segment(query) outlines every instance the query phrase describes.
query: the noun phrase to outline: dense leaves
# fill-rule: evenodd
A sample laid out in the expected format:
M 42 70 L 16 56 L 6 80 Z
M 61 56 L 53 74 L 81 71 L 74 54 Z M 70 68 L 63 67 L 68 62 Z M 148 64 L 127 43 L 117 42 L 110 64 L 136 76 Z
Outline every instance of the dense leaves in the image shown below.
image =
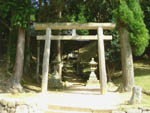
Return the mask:
M 127 26 L 128 30 L 130 34 L 130 40 L 133 50 L 134 54 L 138 56 L 142 54 L 145 50 L 145 49 L 148 45 L 149 36 L 148 31 L 146 28 L 146 26 L 143 19 L 144 19 L 144 16 L 142 11 L 138 0 L 120 0 L 120 4 L 116 10 L 114 10 L 114 14 L 117 22 L 119 24 L 125 24 L 123 25 Z
M 33 18 L 34 20 L 33 15 L 35 11 L 31 3 L 31 0 L 13 0 L 11 1 L 4 0 L 0 1 L 0 19 L 1 17 L 4 21 L 5 19 L 9 21 L 8 17 L 9 19 L 10 17 L 10 21 L 11 27 L 18 26 L 20 26 L 24 28 L 27 28 L 28 22 L 31 18 L 33 21 Z M 31 16 L 32 18 L 29 17 Z

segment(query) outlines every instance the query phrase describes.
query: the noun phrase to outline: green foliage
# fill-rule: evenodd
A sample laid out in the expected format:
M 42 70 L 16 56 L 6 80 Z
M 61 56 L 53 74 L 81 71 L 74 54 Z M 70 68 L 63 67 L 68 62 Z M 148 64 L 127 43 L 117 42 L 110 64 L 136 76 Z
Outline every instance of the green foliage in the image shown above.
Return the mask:
M 0 3 L 0 17 L 4 19 L 10 18 L 11 25 L 12 27 L 15 26 L 20 26 L 24 28 L 27 28 L 28 24 L 28 22 L 30 19 L 34 20 L 34 15 L 33 15 L 35 11 L 31 3 L 31 0 L 23 0 L 25 1 L 18 0 L 14 1 L 4 0 L 6 1 L 2 0 Z M 31 19 L 30 17 L 31 15 Z
M 30 18 L 31 14 L 35 13 L 34 12 L 34 9 L 32 5 L 31 4 L 31 0 L 25 0 L 24 2 L 20 1 L 16 2 L 16 6 L 18 7 L 15 7 L 15 9 L 13 11 L 14 14 L 12 18 L 11 17 L 11 22 L 12 22 L 14 26 L 22 26 L 23 28 L 27 28 L 28 22 L 30 19 L 34 19 L 32 14 L 32 18 Z
M 89 22 L 112 22 L 112 10 L 114 5 L 114 1 L 113 3 L 114 0 L 86 0 L 86 4 L 85 2 L 86 8 L 86 17 Z M 115 7 L 117 6 L 115 2 L 115 6 L 116 5 Z
M 114 17 L 116 18 L 118 25 L 121 24 L 125 24 L 123 25 L 127 26 L 128 30 L 130 34 L 130 40 L 133 50 L 133 51 L 136 56 L 140 56 L 145 50 L 145 49 L 148 45 L 149 35 L 143 20 L 144 18 L 143 13 L 142 11 L 138 0 L 120 0 L 120 4 L 114 11 Z
M 141 2 L 141 6 L 144 12 L 144 17 L 145 15 L 144 21 L 149 31 L 150 34 L 150 17 L 149 19 L 150 11 L 150 2 L 147 0 L 142 0 Z
M 83 1 L 79 1 L 71 0 L 73 1 L 68 1 L 68 4 L 66 6 L 68 7 L 65 8 L 66 12 L 65 15 L 66 21 L 72 22 L 85 23 L 87 22 L 87 19 L 85 15 L 86 8 L 84 2 Z M 79 5 L 74 5 L 77 4 Z
M 80 1 L 79 3 L 78 1 L 78 5 L 72 6 L 75 4 L 72 4 L 76 1 L 72 1 L 71 3 L 71 0 L 68 6 L 69 7 L 71 11 L 70 12 L 66 14 L 66 20 L 69 22 L 82 23 L 86 23 L 87 22 L 86 13 L 86 8 L 84 2 Z M 79 30 L 78 29 L 77 34 L 81 35 L 85 35 L 89 33 L 88 32 L 87 30 Z
M 107 46 L 105 55 L 106 59 L 106 62 L 112 64 L 118 64 L 116 63 L 120 64 L 120 58 L 121 60 L 120 54 L 121 56 L 120 51 L 120 45 L 119 40 L 120 42 L 119 37 L 117 30 L 116 29 L 110 33 L 113 34 L 113 40 L 110 42 L 105 42 L 105 43 L 106 48 Z
M 13 6 L 16 5 L 10 2 L 6 3 L 8 2 L 4 3 L 4 1 L 0 1 L 0 17 L 2 18 L 6 18 L 10 9 L 10 6 Z
M 141 6 L 144 13 L 144 23 L 145 23 L 148 30 L 149 30 L 149 35 L 150 33 L 150 15 L 149 17 L 150 13 L 150 2 L 147 0 L 141 0 Z M 145 54 L 146 54 L 150 55 L 149 46 L 150 48 L 150 42 L 148 46 L 146 49 Z

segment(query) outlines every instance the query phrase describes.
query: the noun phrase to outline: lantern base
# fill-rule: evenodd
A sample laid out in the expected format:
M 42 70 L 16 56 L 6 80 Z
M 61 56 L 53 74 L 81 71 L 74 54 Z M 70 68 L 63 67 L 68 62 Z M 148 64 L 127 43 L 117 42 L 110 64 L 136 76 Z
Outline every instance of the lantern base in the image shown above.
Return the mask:
M 98 86 L 99 87 L 100 86 L 99 81 L 99 79 L 98 81 L 96 75 L 94 71 L 93 70 L 90 74 L 89 79 L 87 82 L 86 86 Z

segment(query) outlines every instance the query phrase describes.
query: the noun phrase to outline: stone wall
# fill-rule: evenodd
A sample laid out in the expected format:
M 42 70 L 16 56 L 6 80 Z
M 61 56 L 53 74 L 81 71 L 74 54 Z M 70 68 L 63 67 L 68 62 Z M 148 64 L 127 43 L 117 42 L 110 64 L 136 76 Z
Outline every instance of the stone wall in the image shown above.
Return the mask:
M 18 100 L 14 99 L 9 99 L 11 98 L 7 99 L 9 98 L 5 99 L 0 99 L 0 113 L 44 113 L 45 109 L 45 106 L 41 104 L 38 102 L 31 102 L 31 99 L 30 102 L 27 102 L 22 100 L 16 99 Z

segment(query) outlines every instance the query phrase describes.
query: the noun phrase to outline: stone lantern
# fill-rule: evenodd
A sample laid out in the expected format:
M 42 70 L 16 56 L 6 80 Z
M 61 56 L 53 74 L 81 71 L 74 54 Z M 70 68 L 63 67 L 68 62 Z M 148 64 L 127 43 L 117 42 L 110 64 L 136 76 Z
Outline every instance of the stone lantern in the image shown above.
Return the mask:
M 90 74 L 88 82 L 87 80 L 87 85 L 97 85 L 98 84 L 99 86 L 99 81 L 98 81 L 96 76 L 95 71 L 97 68 L 97 62 L 94 61 L 94 59 L 93 57 L 89 63 L 91 72 Z
M 97 69 L 97 62 L 94 61 L 94 59 L 93 57 L 89 63 L 91 71 L 91 75 L 92 73 L 95 74 L 95 70 Z
M 49 79 L 49 87 L 52 88 L 62 88 L 63 86 L 62 82 L 59 75 L 58 70 L 57 72 L 59 63 L 58 61 L 53 61 L 54 67 L 54 72 L 52 73 L 50 78 Z

